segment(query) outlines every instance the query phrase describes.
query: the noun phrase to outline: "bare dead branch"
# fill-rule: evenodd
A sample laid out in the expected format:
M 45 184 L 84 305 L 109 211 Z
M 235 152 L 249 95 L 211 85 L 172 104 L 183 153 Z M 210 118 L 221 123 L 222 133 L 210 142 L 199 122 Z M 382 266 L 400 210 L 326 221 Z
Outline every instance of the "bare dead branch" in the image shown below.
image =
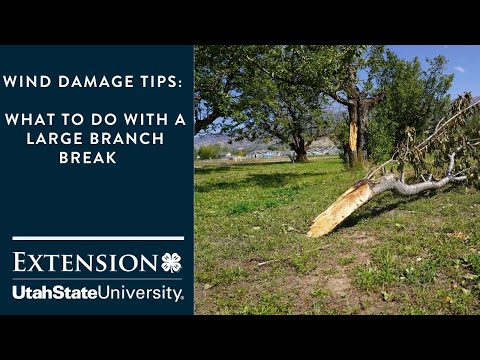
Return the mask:
M 365 178 L 367 179 L 371 179 L 374 175 L 375 174 L 382 169 L 387 165 L 393 162 L 395 162 L 397 161 L 392 158 L 371 171 L 369 172 Z
M 366 177 L 366 179 L 371 179 L 375 173 L 376 173 L 387 165 L 391 163 L 398 162 L 395 158 L 398 153 L 398 151 L 395 151 L 395 152 L 392 157 L 392 158 L 382 164 L 370 172 L 369 173 Z
M 425 191 L 438 189 L 443 187 L 452 182 L 461 182 L 467 180 L 467 176 L 451 176 L 455 162 L 455 157 L 462 147 L 460 147 L 450 155 L 450 160 L 446 176 L 439 180 L 434 180 L 432 175 L 428 180 L 419 183 L 411 184 L 406 184 L 402 176 L 392 173 L 386 175 L 375 181 L 365 179 L 360 181 L 354 185 L 343 194 L 326 210 L 316 217 L 306 236 L 313 237 L 322 236 L 330 232 L 355 211 L 374 197 L 388 191 L 391 191 L 402 196 L 409 196 L 416 195 Z

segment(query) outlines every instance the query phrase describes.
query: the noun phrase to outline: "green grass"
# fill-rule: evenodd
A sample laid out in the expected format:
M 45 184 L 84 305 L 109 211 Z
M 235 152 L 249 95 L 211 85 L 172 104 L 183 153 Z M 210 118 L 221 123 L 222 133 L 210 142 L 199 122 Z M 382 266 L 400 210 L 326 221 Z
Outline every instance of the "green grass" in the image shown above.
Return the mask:
M 334 157 L 318 157 L 305 164 L 292 164 L 288 162 L 228 165 L 223 163 L 219 166 L 211 162 L 205 167 L 196 169 L 195 184 L 195 280 L 197 313 L 236 314 L 480 314 L 480 193 L 472 189 L 451 187 L 409 198 L 400 198 L 390 194 L 381 195 L 357 211 L 332 233 L 312 240 L 304 235 L 313 219 L 330 205 L 334 200 L 364 174 L 360 171 L 346 172 L 340 160 Z M 270 261 L 261 267 L 257 264 Z

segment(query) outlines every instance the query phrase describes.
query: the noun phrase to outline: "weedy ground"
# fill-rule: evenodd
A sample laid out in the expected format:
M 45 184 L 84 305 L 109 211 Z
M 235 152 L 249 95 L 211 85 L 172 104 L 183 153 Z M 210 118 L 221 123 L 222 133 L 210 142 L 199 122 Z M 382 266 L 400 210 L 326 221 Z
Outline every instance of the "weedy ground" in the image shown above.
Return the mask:
M 462 187 L 452 187 L 407 198 L 400 198 L 391 194 L 383 194 L 360 209 L 329 235 L 314 239 L 305 236 L 311 221 L 365 173 L 346 171 L 338 157 L 312 157 L 310 163 L 294 164 L 287 161 L 241 164 L 229 162 L 197 162 L 195 173 L 195 313 L 200 314 L 480 314 L 480 192 Z

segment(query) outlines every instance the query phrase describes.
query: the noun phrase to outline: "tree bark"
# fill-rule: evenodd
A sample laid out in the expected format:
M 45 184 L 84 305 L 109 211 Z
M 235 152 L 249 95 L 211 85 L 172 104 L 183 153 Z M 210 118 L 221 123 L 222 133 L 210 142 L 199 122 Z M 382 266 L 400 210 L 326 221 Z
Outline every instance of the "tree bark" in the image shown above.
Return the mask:
M 309 162 L 309 160 L 308 160 L 306 152 L 304 153 L 296 153 L 296 158 L 295 162 Z
M 349 132 L 348 155 L 350 167 L 360 166 L 363 167 L 368 159 L 368 143 L 369 111 L 375 105 L 384 100 L 385 96 L 383 92 L 373 97 L 369 98 L 357 88 L 352 87 L 349 94 L 348 101 L 349 127 Z
M 299 144 L 291 143 L 290 145 L 291 149 L 295 152 L 296 156 L 295 158 L 295 162 L 308 162 L 307 154 L 306 149 L 305 143 L 303 139 L 302 139 L 297 143 Z
M 359 122 L 358 139 L 357 143 L 358 145 L 357 150 L 358 162 L 363 166 L 368 160 L 368 125 L 369 127 L 368 119 L 370 106 L 370 102 L 366 98 L 364 94 L 361 94 L 359 99 L 358 110 L 358 124 Z
M 361 93 L 358 98 L 353 100 L 352 103 L 348 107 L 350 124 L 349 129 L 350 129 L 349 136 L 349 163 L 350 167 L 359 166 L 363 166 L 368 159 L 368 118 L 370 106 L 370 103 L 366 97 Z
M 356 183 L 343 194 L 325 211 L 316 217 L 307 234 L 308 237 L 319 237 L 327 234 L 335 228 L 356 210 L 369 201 L 374 197 L 387 191 L 392 191 L 400 195 L 405 196 L 415 195 L 428 190 L 438 189 L 445 186 L 451 182 L 460 182 L 466 180 L 465 176 L 456 177 L 449 174 L 440 180 L 436 181 L 425 181 L 420 183 L 408 185 L 402 182 L 398 175 L 391 173 L 375 181 L 364 179 Z
M 358 127 L 358 103 L 355 101 L 348 105 L 349 121 L 349 139 L 348 148 L 349 166 L 354 167 L 357 162 L 357 153 Z

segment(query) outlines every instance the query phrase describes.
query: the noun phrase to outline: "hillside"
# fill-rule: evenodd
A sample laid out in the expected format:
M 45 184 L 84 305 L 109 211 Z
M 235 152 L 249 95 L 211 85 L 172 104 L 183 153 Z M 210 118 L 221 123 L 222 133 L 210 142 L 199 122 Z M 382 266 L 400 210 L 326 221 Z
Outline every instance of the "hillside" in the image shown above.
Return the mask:
M 195 148 L 199 148 L 201 146 L 206 146 L 216 144 L 218 144 L 223 147 L 240 148 L 251 148 L 260 149 L 267 148 L 269 145 L 274 144 L 273 142 L 269 143 L 264 143 L 261 141 L 252 142 L 248 141 L 232 141 L 228 136 L 224 135 L 212 135 L 208 134 L 206 135 L 198 136 L 198 135 L 194 137 L 194 144 Z

